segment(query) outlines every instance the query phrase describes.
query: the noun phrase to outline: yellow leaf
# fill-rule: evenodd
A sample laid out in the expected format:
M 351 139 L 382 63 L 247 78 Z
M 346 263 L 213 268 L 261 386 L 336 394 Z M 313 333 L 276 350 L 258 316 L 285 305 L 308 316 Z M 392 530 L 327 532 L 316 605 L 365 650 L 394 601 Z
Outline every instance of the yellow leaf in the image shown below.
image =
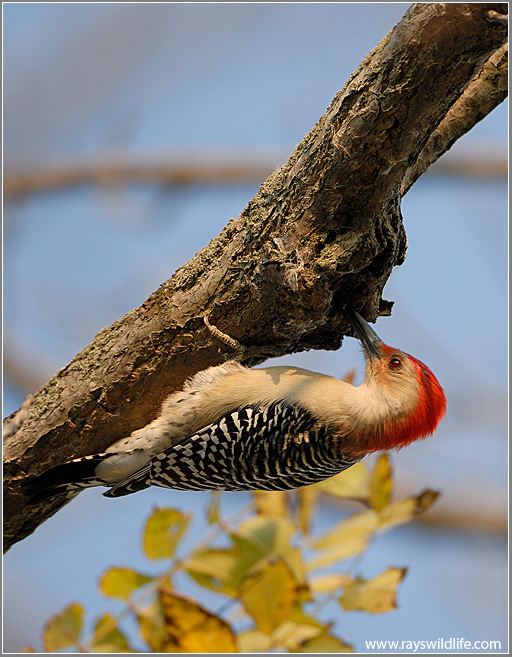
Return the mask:
M 326 633 L 322 635 L 308 640 L 301 644 L 300 648 L 290 651 L 296 653 L 333 653 L 337 652 L 344 653 L 350 653 L 354 652 L 353 646 L 344 642 L 340 639 L 329 634 Z
M 319 629 L 323 629 L 324 628 L 323 624 L 314 617 L 304 612 L 300 605 L 294 608 L 291 615 L 290 620 L 292 622 L 296 625 L 305 625 L 312 626 Z M 277 631 L 279 633 L 279 627 Z
M 206 512 L 207 520 L 208 524 L 214 524 L 219 522 L 220 516 L 219 510 L 220 504 L 220 491 L 212 491 L 210 496 L 209 501 Z
M 416 513 L 422 513 L 429 509 L 436 501 L 440 494 L 440 492 L 432 489 L 427 489 L 417 496 L 416 495 L 416 500 L 417 504 Z
M 354 580 L 350 575 L 342 573 L 330 573 L 332 574 L 321 575 L 316 577 L 310 581 L 310 588 L 313 594 L 320 595 L 324 593 L 329 593 L 335 591 L 340 588 L 346 588 Z
M 278 517 L 269 518 L 261 516 L 254 516 L 240 524 L 236 531 L 231 532 L 231 537 L 235 544 L 241 541 L 244 543 L 244 549 L 250 550 L 260 558 L 266 557 L 272 554 L 286 552 L 290 547 L 290 540 L 292 535 L 296 533 L 297 529 L 292 522 L 286 518 Z
M 369 501 L 371 506 L 377 511 L 380 511 L 390 503 L 393 487 L 392 468 L 387 454 L 381 454 L 376 462 L 371 476 Z
M 306 582 L 306 570 L 302 556 L 302 552 L 300 548 L 291 548 L 290 550 L 281 554 L 281 556 L 286 563 L 290 568 L 296 580 L 301 586 L 301 601 L 304 601 L 309 598 L 309 588 Z
M 364 501 L 367 500 L 369 494 L 367 469 L 364 463 L 359 462 L 337 475 L 315 485 L 321 491 L 333 496 L 347 499 L 351 499 Z
M 253 501 L 255 509 L 258 515 L 270 517 L 282 517 L 287 518 L 288 514 L 288 498 L 286 492 L 282 491 L 253 491 Z
M 105 572 L 100 581 L 100 589 L 102 593 L 108 596 L 128 600 L 133 592 L 135 590 L 152 581 L 151 577 L 139 573 L 129 568 L 113 567 Z
M 208 548 L 199 550 L 193 553 L 183 566 L 190 576 L 201 585 L 235 597 L 240 583 L 250 569 L 260 561 L 274 555 L 280 554 L 292 570 L 296 579 L 301 583 L 305 581 L 305 572 L 300 550 L 290 546 L 290 539 L 296 529 L 286 518 L 268 518 L 261 516 L 256 516 L 238 527 L 231 535 L 233 546 L 229 548 Z
M 360 578 L 356 579 L 345 591 L 339 600 L 342 607 L 346 610 L 361 610 L 373 613 L 382 613 L 396 608 L 396 590 L 398 586 L 407 572 L 406 568 L 401 569 L 391 567 L 380 575 L 370 580 L 366 581 Z
M 143 539 L 144 551 L 149 559 L 171 558 L 178 544 L 186 530 L 190 517 L 177 510 L 168 508 L 155 510 L 146 523 Z
M 359 553 L 366 549 L 369 540 L 369 536 L 364 536 L 360 537 L 355 537 L 347 539 L 342 542 L 319 551 L 308 563 L 310 569 L 312 570 L 319 567 L 342 561 Z
M 192 653 L 229 653 L 238 652 L 235 637 L 231 628 L 225 621 L 207 610 L 194 601 L 179 594 L 166 587 L 162 587 L 159 592 L 162 608 L 167 630 L 176 647 L 174 651 Z
M 352 515 L 337 525 L 331 530 L 315 541 L 313 544 L 315 548 L 320 549 L 336 546 L 345 541 L 350 539 L 366 537 L 370 535 L 378 526 L 379 516 L 373 509 L 369 509 Z
M 242 552 L 237 547 L 228 549 L 214 548 L 208 548 L 194 552 L 182 567 L 202 586 L 230 595 L 235 595 L 239 584 L 249 568 L 253 565 L 253 561 L 247 562 Z
M 413 496 L 389 505 L 381 510 L 379 524 L 379 528 L 387 528 L 410 521 L 414 517 L 426 511 L 436 500 L 439 495 L 437 491 L 427 489 L 417 496 Z
M 306 641 L 320 635 L 324 630 L 323 626 L 308 624 L 303 624 L 290 621 L 284 621 L 275 631 L 272 635 L 272 645 L 275 647 L 281 647 L 285 648 L 289 651 L 293 651 Z
M 84 610 L 82 606 L 76 603 L 72 603 L 66 607 L 63 611 L 51 618 L 46 625 L 44 630 L 43 637 L 44 647 L 47 652 L 54 652 L 77 643 L 79 639 L 82 630 Z
M 252 629 L 238 634 L 239 651 L 242 653 L 266 653 L 272 646 L 272 641 L 270 636 L 257 629 Z
M 300 550 L 291 547 L 291 538 L 297 532 L 297 528 L 289 519 L 280 517 L 269 518 L 262 516 L 254 516 L 247 520 L 231 533 L 231 537 L 235 546 L 243 557 L 245 564 L 249 564 L 246 571 L 261 560 L 269 557 L 278 555 L 282 556 L 289 566 L 297 579 L 302 582 L 305 576 Z
M 319 491 L 318 487 L 314 485 L 310 485 L 298 489 L 299 507 L 299 521 L 302 532 L 306 534 L 309 533 L 310 522 L 315 509 Z
M 94 633 L 91 642 L 92 652 L 97 653 L 120 653 L 135 652 L 130 649 L 126 638 L 118 628 L 116 620 L 111 614 L 107 613 L 100 617 L 95 626 Z
M 253 569 L 243 580 L 239 589 L 239 597 L 248 613 L 255 621 L 260 630 L 269 635 L 285 621 L 289 619 L 297 602 L 299 594 L 299 585 L 287 563 L 279 556 Z
M 143 639 L 148 645 L 152 653 L 160 653 L 164 652 L 167 645 L 173 642 L 167 630 L 160 597 L 157 597 L 154 602 L 145 608 L 139 608 L 137 611 L 137 618 L 139 625 L 139 631 Z

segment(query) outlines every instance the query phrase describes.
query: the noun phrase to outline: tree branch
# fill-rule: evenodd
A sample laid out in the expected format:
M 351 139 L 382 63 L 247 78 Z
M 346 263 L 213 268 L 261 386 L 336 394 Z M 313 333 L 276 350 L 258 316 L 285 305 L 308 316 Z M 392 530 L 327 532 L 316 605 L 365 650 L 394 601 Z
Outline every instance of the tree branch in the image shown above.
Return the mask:
M 216 342 L 203 323 L 204 314 L 223 331 L 251 347 L 250 366 L 272 356 L 309 349 L 337 349 L 349 328 L 341 309 L 348 301 L 371 319 L 389 312 L 390 304 L 381 299 L 382 290 L 393 268 L 404 261 L 406 244 L 400 209 L 400 190 L 408 171 L 418 160 L 427 142 L 492 52 L 500 48 L 506 37 L 506 27 L 488 16 L 489 9 L 504 15 L 506 3 L 455 4 L 414 4 L 399 23 L 364 60 L 314 128 L 299 145 L 287 164 L 269 177 L 239 217 L 231 221 L 217 237 L 140 306 L 105 330 L 37 393 L 24 424 L 5 442 L 5 548 L 20 540 L 63 505 L 57 498 L 41 507 L 27 507 L 22 485 L 25 479 L 69 458 L 99 451 L 153 419 L 164 397 L 180 386 L 189 375 L 221 361 Z
M 52 191 L 57 188 L 63 188 L 94 184 L 105 186 L 115 186 L 128 183 L 158 183 L 164 185 L 182 185 L 245 184 L 263 180 L 271 173 L 273 167 L 269 164 L 245 161 L 229 162 L 218 161 L 213 164 L 197 163 L 161 164 L 141 163 L 133 164 L 111 160 L 79 164 L 73 163 L 51 168 L 7 172 L 4 176 L 4 200 L 16 199 L 37 192 Z
M 488 114 L 507 97 L 508 89 L 508 42 L 500 47 L 485 63 L 458 100 L 457 100 L 431 136 L 415 164 L 408 170 L 401 187 L 402 198 L 418 178 L 443 154 L 450 149 L 455 142 Z

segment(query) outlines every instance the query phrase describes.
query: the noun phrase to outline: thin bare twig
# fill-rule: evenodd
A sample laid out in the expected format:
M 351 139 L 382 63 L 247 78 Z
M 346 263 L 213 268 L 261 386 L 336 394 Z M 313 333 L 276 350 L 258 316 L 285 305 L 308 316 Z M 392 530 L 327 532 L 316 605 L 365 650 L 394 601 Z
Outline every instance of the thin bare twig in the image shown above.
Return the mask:
M 250 184 L 264 180 L 276 166 L 270 160 L 266 162 L 247 162 L 246 158 L 228 162 L 219 157 L 217 161 L 206 163 L 140 163 L 134 164 L 122 159 L 111 159 L 107 161 L 95 161 L 79 163 L 69 163 L 57 166 L 40 167 L 33 169 L 8 170 L 4 176 L 4 199 L 14 199 L 37 193 L 52 191 L 58 189 L 88 185 L 97 185 L 111 187 L 129 184 L 159 184 L 167 186 L 183 186 L 197 184 L 205 185 Z
M 4 201 L 14 201 L 31 195 L 50 192 L 61 189 L 94 185 L 109 188 L 114 188 L 124 185 L 146 184 L 173 187 L 192 185 L 218 186 L 222 185 L 257 184 L 263 180 L 275 169 L 278 158 L 247 165 L 246 158 L 234 159 L 225 164 L 220 156 L 217 161 L 213 160 L 208 164 L 146 164 L 140 163 L 135 165 L 120 159 L 103 163 L 96 159 L 90 162 L 74 163 L 53 167 L 17 170 L 8 167 L 4 175 Z M 506 154 L 489 154 L 486 149 L 477 147 L 475 152 L 463 157 L 449 153 L 428 170 L 428 176 L 444 175 L 453 175 L 477 178 L 506 178 L 508 174 L 508 164 Z

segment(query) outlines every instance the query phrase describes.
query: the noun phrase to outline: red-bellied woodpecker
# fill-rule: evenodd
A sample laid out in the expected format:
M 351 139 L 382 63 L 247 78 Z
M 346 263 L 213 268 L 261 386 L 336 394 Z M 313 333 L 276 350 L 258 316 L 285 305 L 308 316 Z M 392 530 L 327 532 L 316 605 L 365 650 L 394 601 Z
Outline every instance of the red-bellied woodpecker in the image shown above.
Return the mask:
M 332 377 L 293 367 L 246 368 L 234 360 L 201 371 L 186 382 L 182 390 L 171 394 L 163 403 L 160 416 L 145 427 L 116 442 L 103 453 L 76 459 L 50 469 L 35 479 L 31 486 L 31 501 L 35 503 L 63 494 L 71 495 L 84 488 L 98 485 L 110 487 L 103 495 L 115 497 L 135 492 L 153 485 L 184 490 L 286 490 L 317 482 L 340 472 L 372 452 L 405 446 L 434 432 L 445 411 L 446 401 L 442 388 L 428 367 L 412 356 L 384 344 L 358 313 L 346 307 L 346 314 L 363 346 L 366 362 L 364 382 L 358 387 Z

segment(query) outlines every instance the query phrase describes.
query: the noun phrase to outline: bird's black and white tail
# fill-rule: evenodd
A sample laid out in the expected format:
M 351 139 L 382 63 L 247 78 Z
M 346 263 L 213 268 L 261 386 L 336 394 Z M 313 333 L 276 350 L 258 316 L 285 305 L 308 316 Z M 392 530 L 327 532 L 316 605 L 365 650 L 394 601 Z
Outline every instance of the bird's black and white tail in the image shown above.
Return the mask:
M 75 459 L 54 467 L 44 472 L 28 484 L 27 491 L 32 505 L 62 495 L 73 495 L 86 488 L 101 485 L 112 485 L 95 474 L 97 466 L 107 458 L 113 455 L 109 453 L 102 453 Z

